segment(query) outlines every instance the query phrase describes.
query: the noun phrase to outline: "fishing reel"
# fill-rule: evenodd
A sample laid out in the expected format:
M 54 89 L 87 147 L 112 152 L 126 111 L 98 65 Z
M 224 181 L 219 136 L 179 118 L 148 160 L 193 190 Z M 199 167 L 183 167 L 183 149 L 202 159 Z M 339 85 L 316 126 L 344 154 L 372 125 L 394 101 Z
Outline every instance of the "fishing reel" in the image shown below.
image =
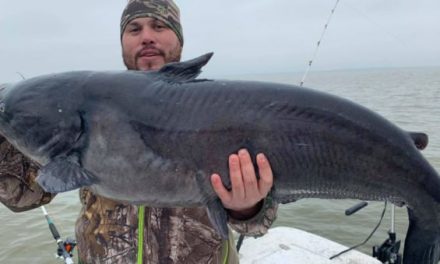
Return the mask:
M 76 240 L 73 239 L 68 237 L 64 242 L 63 240 L 63 245 L 64 249 L 59 246 L 57 249 L 57 257 L 60 258 L 64 258 L 64 250 L 71 256 L 69 257 L 73 257 L 73 252 L 77 244 Z
M 381 246 L 373 246 L 373 256 L 383 263 L 394 264 L 401 264 L 402 262 L 402 257 L 400 253 L 399 255 L 399 252 L 401 241 L 396 241 L 396 233 L 389 231 L 388 234 L 389 234 L 389 238 L 384 241 Z

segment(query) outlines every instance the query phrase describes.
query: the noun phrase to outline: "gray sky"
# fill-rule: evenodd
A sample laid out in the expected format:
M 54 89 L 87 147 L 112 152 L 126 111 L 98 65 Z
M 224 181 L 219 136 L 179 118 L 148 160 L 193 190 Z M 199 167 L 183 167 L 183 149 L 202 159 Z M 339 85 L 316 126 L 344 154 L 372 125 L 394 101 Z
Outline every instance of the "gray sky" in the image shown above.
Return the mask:
M 314 50 L 335 1 L 330 0 L 175 0 L 180 7 L 185 40 L 183 59 L 188 59 L 212 51 L 216 54 L 205 68 L 206 74 L 210 76 L 234 75 L 256 73 L 303 72 Z M 121 57 L 119 34 L 119 19 L 126 0 L 86 0 L 65 1 L 61 0 L 19 1 L 0 0 L 0 83 L 21 80 L 16 71 L 23 73 L 27 78 L 42 74 L 75 70 L 124 70 Z M 440 0 L 341 0 L 332 19 L 314 64 L 312 70 L 323 70 L 384 67 L 440 66 Z

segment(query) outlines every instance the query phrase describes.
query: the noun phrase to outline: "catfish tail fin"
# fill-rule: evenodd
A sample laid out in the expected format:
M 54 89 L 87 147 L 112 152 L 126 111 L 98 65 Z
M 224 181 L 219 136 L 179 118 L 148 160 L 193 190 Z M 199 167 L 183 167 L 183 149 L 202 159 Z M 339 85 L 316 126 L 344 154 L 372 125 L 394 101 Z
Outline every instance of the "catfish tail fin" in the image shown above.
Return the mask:
M 403 262 L 405 264 L 437 264 L 440 258 L 440 228 L 436 228 L 435 230 L 430 230 L 426 227 L 421 224 L 419 220 L 415 217 L 412 209 L 408 208 L 409 224 L 408 230 L 405 243 Z

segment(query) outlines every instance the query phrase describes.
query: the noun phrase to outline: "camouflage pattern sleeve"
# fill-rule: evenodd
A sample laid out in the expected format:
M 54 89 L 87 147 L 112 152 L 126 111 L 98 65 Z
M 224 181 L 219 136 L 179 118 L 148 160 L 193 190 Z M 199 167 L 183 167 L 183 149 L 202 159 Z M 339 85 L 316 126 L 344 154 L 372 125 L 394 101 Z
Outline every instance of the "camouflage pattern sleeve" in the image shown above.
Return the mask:
M 277 215 L 278 203 L 274 201 L 270 192 L 263 202 L 261 210 L 253 217 L 247 220 L 237 220 L 230 217 L 229 220 L 229 224 L 231 228 L 239 233 L 244 235 L 257 237 L 266 234 L 268 230 L 275 220 Z
M 19 212 L 29 210 L 50 202 L 54 195 L 44 192 L 38 184 L 34 180 L 40 167 L 27 158 L 18 151 L 0 135 L 0 202 L 14 212 Z

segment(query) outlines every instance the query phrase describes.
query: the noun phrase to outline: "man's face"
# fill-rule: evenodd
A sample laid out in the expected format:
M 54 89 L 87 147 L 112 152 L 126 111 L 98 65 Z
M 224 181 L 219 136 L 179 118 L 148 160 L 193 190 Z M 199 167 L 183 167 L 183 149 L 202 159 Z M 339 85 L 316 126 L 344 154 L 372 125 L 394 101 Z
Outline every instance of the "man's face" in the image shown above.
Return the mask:
M 124 63 L 129 70 L 157 70 L 167 63 L 180 61 L 181 53 L 182 48 L 176 34 L 162 22 L 156 19 L 147 17 L 143 17 L 134 19 L 128 23 L 122 35 L 122 50 Z

